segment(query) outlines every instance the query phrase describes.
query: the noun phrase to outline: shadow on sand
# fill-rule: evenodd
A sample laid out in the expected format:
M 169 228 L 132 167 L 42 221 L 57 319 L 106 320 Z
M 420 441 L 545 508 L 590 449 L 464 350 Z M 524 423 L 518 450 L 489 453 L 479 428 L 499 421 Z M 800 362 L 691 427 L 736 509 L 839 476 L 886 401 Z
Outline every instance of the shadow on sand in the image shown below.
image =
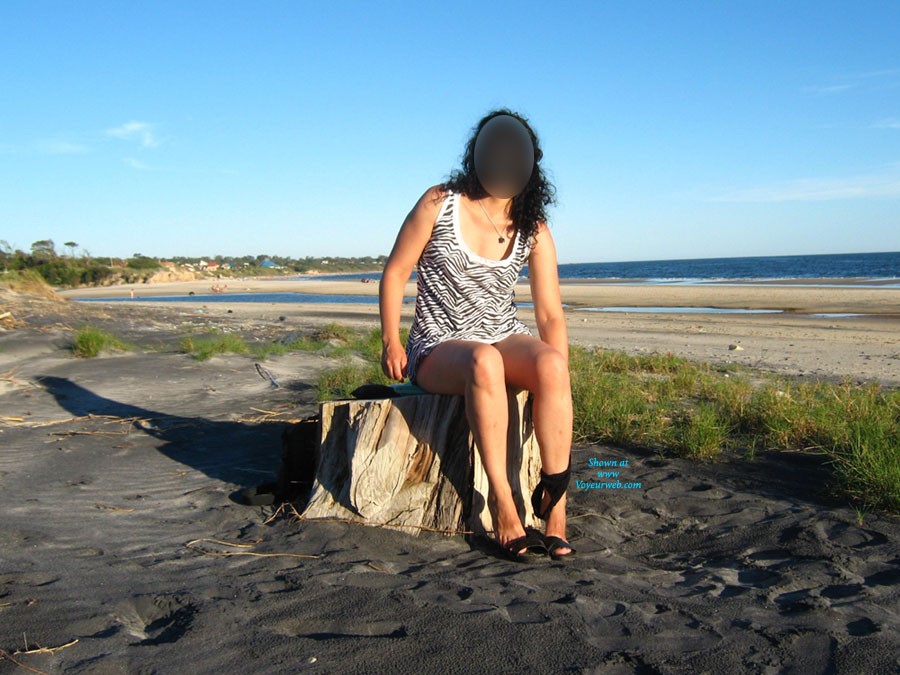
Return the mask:
M 156 448 L 171 459 L 202 472 L 211 478 L 240 486 L 231 496 L 232 500 L 242 504 L 238 494 L 244 489 L 272 479 L 277 471 L 280 462 L 281 434 L 290 424 L 286 422 L 253 423 L 215 420 L 197 416 L 183 416 L 168 414 L 106 398 L 66 378 L 43 376 L 37 379 L 62 407 L 74 416 L 107 415 L 131 420 L 133 430 L 158 440 Z

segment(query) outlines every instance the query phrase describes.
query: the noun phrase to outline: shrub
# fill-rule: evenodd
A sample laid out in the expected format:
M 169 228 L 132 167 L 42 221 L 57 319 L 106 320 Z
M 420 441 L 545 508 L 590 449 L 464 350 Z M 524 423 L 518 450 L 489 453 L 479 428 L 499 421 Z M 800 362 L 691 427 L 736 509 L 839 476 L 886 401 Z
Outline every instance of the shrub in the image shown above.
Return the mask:
M 71 349 L 76 356 L 84 358 L 92 358 L 98 356 L 102 350 L 129 350 L 132 346 L 117 337 L 107 332 L 92 326 L 85 326 L 76 333 Z

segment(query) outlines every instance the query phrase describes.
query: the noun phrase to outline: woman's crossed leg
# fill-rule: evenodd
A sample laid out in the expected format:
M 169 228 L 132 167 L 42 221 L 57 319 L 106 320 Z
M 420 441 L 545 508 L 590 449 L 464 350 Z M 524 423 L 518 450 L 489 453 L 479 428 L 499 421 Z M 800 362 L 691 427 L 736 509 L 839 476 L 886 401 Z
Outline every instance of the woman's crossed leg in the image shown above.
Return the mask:
M 532 414 L 535 432 L 541 453 L 542 469 L 549 474 L 564 471 L 569 464 L 572 430 L 572 404 L 568 369 L 564 356 L 553 347 L 530 335 L 515 334 L 493 344 L 464 340 L 448 340 L 435 347 L 419 364 L 416 377 L 418 385 L 431 393 L 464 395 L 467 418 L 489 482 L 489 501 L 497 519 L 494 525 L 497 540 L 502 546 L 525 533 L 518 515 L 507 475 L 507 443 L 508 416 L 507 385 L 531 391 L 534 397 Z M 549 513 L 545 533 L 565 538 L 565 495 Z M 549 494 L 544 494 L 542 507 L 549 503 Z M 557 553 L 565 555 L 570 549 L 560 548 Z

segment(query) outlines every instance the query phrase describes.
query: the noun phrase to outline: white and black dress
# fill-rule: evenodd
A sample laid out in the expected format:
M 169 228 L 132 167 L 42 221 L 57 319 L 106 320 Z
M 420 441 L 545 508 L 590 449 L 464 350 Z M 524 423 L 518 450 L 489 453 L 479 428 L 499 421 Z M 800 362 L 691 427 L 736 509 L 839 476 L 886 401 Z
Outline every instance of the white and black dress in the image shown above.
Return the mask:
M 533 243 L 525 240 L 516 230 L 512 252 L 501 261 L 481 257 L 471 250 L 462 238 L 459 222 L 459 193 L 449 192 L 445 198 L 433 227 L 433 232 L 417 264 L 417 295 L 415 312 L 406 347 L 408 377 L 415 385 L 418 364 L 431 350 L 443 341 L 454 339 L 469 340 L 492 344 L 514 334 L 532 334 L 528 327 L 517 318 L 514 298 L 516 281 L 530 254 Z

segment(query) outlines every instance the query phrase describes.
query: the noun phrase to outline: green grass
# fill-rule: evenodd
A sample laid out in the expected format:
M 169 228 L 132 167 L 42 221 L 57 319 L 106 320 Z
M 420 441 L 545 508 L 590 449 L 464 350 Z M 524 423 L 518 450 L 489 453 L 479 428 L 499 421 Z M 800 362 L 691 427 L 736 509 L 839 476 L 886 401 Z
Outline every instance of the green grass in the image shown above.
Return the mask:
M 92 358 L 98 356 L 103 350 L 112 350 L 127 351 L 133 347 L 124 341 L 108 332 L 93 326 L 83 326 L 75 335 L 71 348 L 75 355 L 82 358 Z
M 181 351 L 192 355 L 198 360 L 205 360 L 216 354 L 228 353 L 249 354 L 259 360 L 285 355 L 293 351 L 320 352 L 323 356 L 348 359 L 355 354 L 368 361 L 380 363 L 381 351 L 381 336 L 380 329 L 376 328 L 366 331 L 355 330 L 348 326 L 332 322 L 306 335 L 300 336 L 288 342 L 279 341 L 248 342 L 240 336 L 213 331 L 203 335 L 197 335 L 192 331 L 182 338 L 180 345 Z M 409 330 L 404 328 L 401 332 L 401 338 L 404 342 Z
M 63 300 L 36 270 L 32 269 L 26 269 L 24 270 L 11 270 L 0 273 L 0 288 L 6 288 L 13 291 L 29 295 L 42 297 L 54 300 Z
M 573 347 L 570 356 L 576 441 L 656 448 L 665 453 L 700 459 L 715 459 L 728 449 L 742 450 L 750 454 L 760 450 L 799 450 L 823 454 L 834 468 L 835 492 L 867 506 L 900 511 L 900 392 L 871 384 L 863 386 L 807 381 L 798 382 L 774 376 L 731 368 L 728 372 L 708 364 L 667 356 L 633 357 L 620 353 Z
M 206 360 L 215 355 L 227 353 L 243 354 L 250 353 L 250 349 L 242 337 L 233 334 L 217 333 L 211 333 L 204 336 L 189 335 L 183 338 L 180 345 L 181 351 L 192 355 L 198 361 Z
M 360 364 L 346 361 L 337 367 L 329 370 L 322 374 L 316 384 L 317 398 L 320 401 L 344 399 L 352 398 L 351 393 L 355 388 L 364 384 L 387 384 L 396 383 L 389 380 L 383 373 L 379 364 Z
M 666 454 L 706 461 L 721 459 L 729 449 L 752 457 L 760 450 L 813 452 L 823 455 L 834 470 L 833 492 L 868 510 L 879 508 L 900 513 L 900 390 L 883 388 L 875 384 L 862 386 L 810 381 L 795 381 L 735 366 L 724 367 L 663 354 L 632 356 L 621 352 L 570 346 L 570 362 L 574 411 L 573 439 L 579 443 L 608 443 L 624 447 L 650 448 Z M 365 363 L 345 362 L 323 374 L 317 383 L 318 400 L 347 399 L 354 388 L 365 383 L 389 383 L 380 368 L 381 341 L 377 330 L 364 334 L 341 334 L 345 350 L 361 355 Z
M 329 335 L 331 340 L 342 340 L 344 344 L 338 343 L 329 354 L 333 356 L 344 356 L 341 365 L 324 373 L 316 383 L 318 401 L 350 398 L 353 390 L 363 384 L 394 384 L 383 372 L 381 366 L 382 343 L 380 329 L 375 328 L 365 332 L 359 331 L 346 332 L 345 326 L 340 332 L 334 332 L 335 325 L 331 324 L 324 330 L 324 335 Z M 405 345 L 408 338 L 408 328 L 402 328 L 400 334 L 401 342 Z M 363 363 L 352 362 L 350 358 L 354 353 L 363 359 Z

